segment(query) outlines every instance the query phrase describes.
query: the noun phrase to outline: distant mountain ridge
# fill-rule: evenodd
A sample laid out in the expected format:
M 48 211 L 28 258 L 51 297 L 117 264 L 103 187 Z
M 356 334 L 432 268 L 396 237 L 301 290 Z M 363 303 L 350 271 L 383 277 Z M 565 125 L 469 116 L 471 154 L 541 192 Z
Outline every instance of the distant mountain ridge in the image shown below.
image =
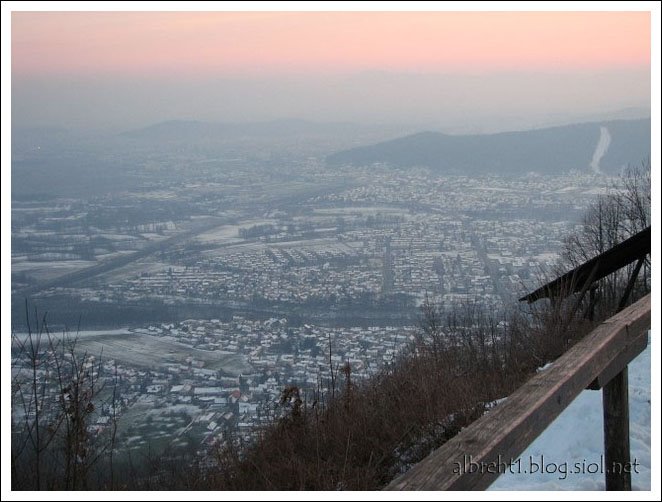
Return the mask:
M 254 122 L 209 122 L 193 120 L 175 120 L 165 121 L 142 128 L 121 133 L 121 137 L 152 141 L 170 141 L 177 140 L 188 141 L 192 140 L 246 137 L 281 136 L 312 134 L 326 134 L 341 130 L 359 130 L 363 127 L 358 124 L 341 122 L 323 123 L 297 119 L 278 119 L 278 120 Z
M 451 174 L 475 174 L 486 173 L 519 174 L 533 171 L 548 174 L 562 173 L 571 170 L 590 170 L 598 144 L 606 129 L 608 137 L 608 145 L 598 163 L 601 172 L 615 173 L 628 164 L 637 165 L 650 155 L 651 141 L 651 124 L 649 119 L 642 119 L 584 123 L 523 131 L 478 135 L 449 135 L 438 132 L 423 132 L 367 146 L 353 148 L 329 155 L 326 160 L 329 166 L 348 165 L 371 165 L 377 163 L 384 163 L 397 168 L 428 167 L 436 171 Z

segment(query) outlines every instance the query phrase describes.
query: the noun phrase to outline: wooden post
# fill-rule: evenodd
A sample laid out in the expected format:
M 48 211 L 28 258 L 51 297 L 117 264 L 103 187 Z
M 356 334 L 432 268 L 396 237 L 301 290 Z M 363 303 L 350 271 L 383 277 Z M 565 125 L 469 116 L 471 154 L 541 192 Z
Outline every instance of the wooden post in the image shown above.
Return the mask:
M 594 320 L 594 316 L 596 299 L 596 289 L 592 287 L 590 290 L 590 294 L 589 298 L 590 298 L 589 304 L 585 318 L 586 316 L 590 322 Z
M 642 266 L 645 260 L 645 257 L 641 257 L 638 261 L 630 277 L 624 293 L 619 303 L 618 310 L 622 310 L 625 306 L 633 288 L 637 277 Z
M 626 365 L 625 368 L 607 383 L 603 389 L 604 439 L 605 461 L 605 473 L 606 489 L 613 491 L 631 491 L 629 427 L 628 378 L 628 369 Z

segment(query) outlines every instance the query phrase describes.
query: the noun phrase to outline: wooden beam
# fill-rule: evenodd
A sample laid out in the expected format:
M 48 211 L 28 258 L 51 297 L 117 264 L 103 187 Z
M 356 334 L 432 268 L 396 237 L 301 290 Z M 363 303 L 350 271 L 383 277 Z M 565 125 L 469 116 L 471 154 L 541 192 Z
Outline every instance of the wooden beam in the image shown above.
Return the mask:
M 583 390 L 619 357 L 623 350 L 635 340 L 641 332 L 650 327 L 650 294 L 635 303 L 601 324 L 554 362 L 550 368 L 537 374 L 493 410 L 479 419 L 387 486 L 386 490 L 466 490 L 487 488 L 525 449 L 574 399 Z
M 648 333 L 644 330 L 641 335 L 631 342 L 627 346 L 611 364 L 599 375 L 596 378 L 587 388 L 591 390 L 600 390 L 606 386 L 610 380 L 614 377 L 648 346 Z
M 609 382 L 603 389 L 604 444 L 605 458 L 605 471 L 606 489 L 610 491 L 631 491 L 631 475 L 629 427 L 628 367 L 627 366 L 613 378 Z

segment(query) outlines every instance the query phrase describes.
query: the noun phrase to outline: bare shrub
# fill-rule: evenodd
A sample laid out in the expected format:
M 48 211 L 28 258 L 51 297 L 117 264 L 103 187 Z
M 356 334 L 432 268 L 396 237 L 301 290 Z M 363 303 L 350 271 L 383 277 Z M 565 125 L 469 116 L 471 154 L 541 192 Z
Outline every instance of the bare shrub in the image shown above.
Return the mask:
M 91 432 L 91 420 L 95 415 L 97 398 L 103 387 L 100 377 L 101 359 L 77 350 L 75 337 L 71 337 L 65 332 L 59 337 L 50 332 L 45 317 L 40 322 L 37 317 L 32 324 L 28 318 L 28 334 L 12 334 L 12 488 L 22 490 L 63 489 L 67 490 L 88 489 L 92 469 L 102 461 L 107 462 L 109 457 L 111 466 L 114 447 L 114 420 L 111 424 L 111 434 L 97 435 Z M 113 410 L 116 395 L 113 391 Z

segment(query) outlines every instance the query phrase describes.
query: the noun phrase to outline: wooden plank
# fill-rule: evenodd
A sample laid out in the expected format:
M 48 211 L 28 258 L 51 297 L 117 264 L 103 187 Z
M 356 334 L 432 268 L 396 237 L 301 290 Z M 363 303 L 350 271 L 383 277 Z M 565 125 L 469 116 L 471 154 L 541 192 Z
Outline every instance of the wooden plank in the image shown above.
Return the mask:
M 645 329 L 632 343 L 628 344 L 624 350 L 619 355 L 587 388 L 591 390 L 600 390 L 625 367 L 647 347 L 648 343 L 648 334 Z
M 650 294 L 600 325 L 553 363 L 550 368 L 537 374 L 510 396 L 507 400 L 472 424 L 412 468 L 389 484 L 386 490 L 463 490 L 487 488 L 570 403 L 583 390 L 614 361 L 628 344 L 650 325 Z
M 606 489 L 610 491 L 631 491 L 631 473 L 629 431 L 628 370 L 626 366 L 621 372 L 609 381 L 603 390 L 604 443 L 605 449 L 605 471 Z

